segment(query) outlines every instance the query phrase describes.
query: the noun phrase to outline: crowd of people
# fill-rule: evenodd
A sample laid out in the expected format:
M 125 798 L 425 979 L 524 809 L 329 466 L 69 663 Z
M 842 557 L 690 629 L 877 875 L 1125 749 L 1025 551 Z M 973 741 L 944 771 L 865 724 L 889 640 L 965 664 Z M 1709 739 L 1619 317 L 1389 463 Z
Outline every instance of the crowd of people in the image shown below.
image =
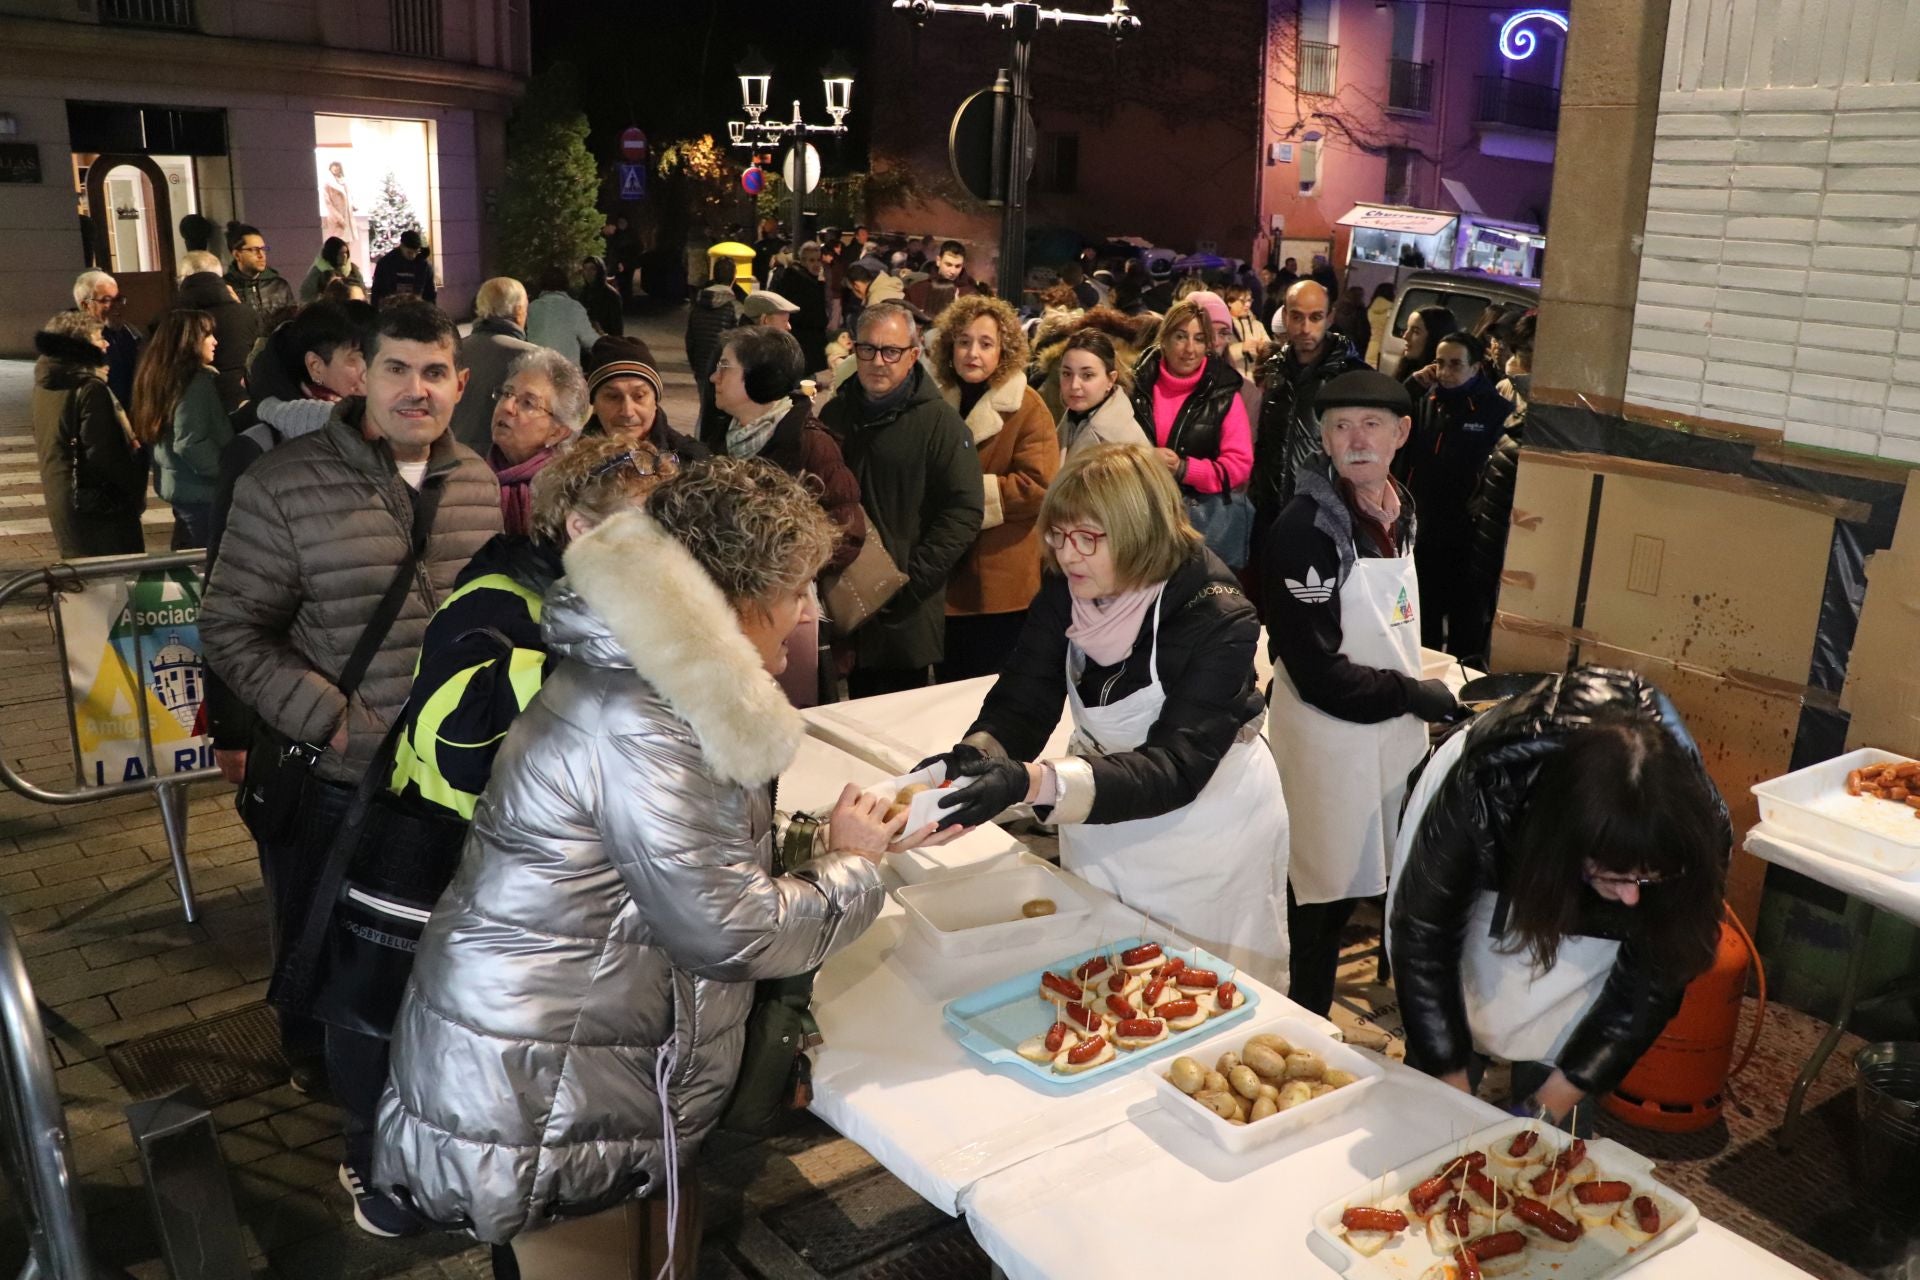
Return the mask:
M 1490 627 L 1531 360 L 1532 314 L 1499 312 L 1468 332 L 1444 309 L 1415 314 L 1398 378 L 1369 367 L 1384 317 L 1323 279 L 1168 283 L 1162 309 L 1129 314 L 1119 282 L 1070 262 L 1040 316 L 1025 316 L 971 277 L 958 241 L 889 249 L 861 229 L 802 247 L 757 290 L 720 271 L 689 307 L 687 353 L 704 386 L 698 422 L 670 424 L 652 350 L 621 328 L 606 273 L 484 282 L 467 336 L 433 302 L 423 248 L 403 242 L 374 271 L 382 305 L 357 298 L 347 246 L 328 240 L 294 303 L 256 230 L 231 226 L 232 268 L 189 255 L 179 301 L 149 335 L 116 333 L 113 280 L 90 271 L 41 334 L 34 423 L 62 554 L 138 551 L 147 489 L 173 508 L 178 546 L 209 548 L 200 622 L 215 754 L 261 851 L 284 1047 L 300 1088 L 328 1088 L 346 1119 L 341 1182 L 370 1233 L 464 1230 L 494 1245 L 497 1275 L 554 1277 L 615 1256 L 689 1276 L 701 1214 L 687 1166 L 714 1127 L 804 1096 L 804 1065 L 764 1030 L 879 912 L 884 858 L 1017 812 L 1056 828 L 1064 866 L 1321 1014 L 1331 1005 L 1341 931 L 1358 903 L 1382 897 L 1412 1063 L 1470 1090 L 1490 1053 L 1515 1063 L 1515 1108 L 1580 1128 L 1579 1102 L 1618 1083 L 1713 956 L 1729 837 L 1725 810 L 1673 706 L 1636 675 L 1584 668 L 1471 718 L 1422 670 L 1421 643 L 1478 659 Z M 938 822 L 913 832 L 852 786 L 818 819 L 775 813 L 773 788 L 799 743 L 798 706 L 976 677 L 993 680 L 964 740 L 928 759 L 959 783 Z M 377 938 L 409 938 L 404 961 L 361 954 Z M 1264 642 L 1275 674 L 1261 689 L 1254 658 Z M 1070 744 L 1045 754 L 1064 716 Z

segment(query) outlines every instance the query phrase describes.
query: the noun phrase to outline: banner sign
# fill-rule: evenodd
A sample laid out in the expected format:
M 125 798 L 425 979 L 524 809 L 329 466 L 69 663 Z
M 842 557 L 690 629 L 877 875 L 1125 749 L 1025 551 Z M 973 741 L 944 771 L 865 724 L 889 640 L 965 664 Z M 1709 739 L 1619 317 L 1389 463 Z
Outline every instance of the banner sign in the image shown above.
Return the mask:
M 132 578 L 89 580 L 80 590 L 58 594 L 59 626 L 63 643 L 70 716 L 82 785 L 106 786 L 147 777 L 148 761 L 141 730 L 140 703 L 145 704 L 155 770 L 164 776 L 213 766 L 213 753 L 204 704 L 204 668 L 197 624 L 202 581 L 194 568 L 149 571 Z

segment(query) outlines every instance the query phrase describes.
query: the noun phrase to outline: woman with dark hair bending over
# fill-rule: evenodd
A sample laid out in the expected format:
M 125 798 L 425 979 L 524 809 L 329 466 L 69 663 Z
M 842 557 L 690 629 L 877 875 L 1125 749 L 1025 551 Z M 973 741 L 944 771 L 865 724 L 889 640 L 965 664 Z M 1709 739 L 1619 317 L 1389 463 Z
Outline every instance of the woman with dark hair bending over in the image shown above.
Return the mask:
M 1388 943 L 1408 1036 L 1407 1062 L 1470 1092 L 1490 1056 L 1513 1063 L 1513 1108 L 1582 1130 L 1591 1122 L 1583 1103 L 1616 1087 L 1676 1013 L 1688 983 L 1711 965 L 1718 943 L 1731 832 L 1726 808 L 1678 714 L 1665 696 L 1632 672 L 1584 668 L 1553 677 L 1481 716 L 1442 745 L 1415 784 L 1400 828 L 1389 900 Z

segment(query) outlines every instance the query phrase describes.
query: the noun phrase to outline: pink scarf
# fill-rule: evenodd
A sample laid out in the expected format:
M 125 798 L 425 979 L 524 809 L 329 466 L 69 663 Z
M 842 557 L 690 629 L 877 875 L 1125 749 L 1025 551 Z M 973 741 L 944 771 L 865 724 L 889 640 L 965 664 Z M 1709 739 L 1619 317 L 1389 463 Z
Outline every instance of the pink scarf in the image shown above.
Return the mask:
M 531 511 L 531 485 L 534 478 L 557 454 L 553 448 L 544 448 L 537 451 L 519 464 L 508 465 L 498 446 L 490 448 L 488 459 L 499 481 L 504 531 L 510 534 L 524 535 L 530 533 Z
M 1079 647 L 1095 665 L 1106 667 L 1121 662 L 1130 654 L 1138 637 L 1142 620 L 1164 589 L 1164 582 L 1101 600 L 1087 600 L 1076 596 L 1071 598 L 1072 621 L 1066 632 L 1068 640 Z

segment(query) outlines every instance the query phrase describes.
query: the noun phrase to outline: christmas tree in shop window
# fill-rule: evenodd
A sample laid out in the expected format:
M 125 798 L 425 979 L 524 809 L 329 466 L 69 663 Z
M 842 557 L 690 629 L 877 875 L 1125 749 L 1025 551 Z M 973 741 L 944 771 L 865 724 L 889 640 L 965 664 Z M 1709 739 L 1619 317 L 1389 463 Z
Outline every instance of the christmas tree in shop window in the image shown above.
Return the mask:
M 408 230 L 423 230 L 422 225 L 395 173 L 390 169 L 384 176 L 380 195 L 368 216 L 368 230 L 372 260 L 376 260 L 396 246 L 401 235 Z

